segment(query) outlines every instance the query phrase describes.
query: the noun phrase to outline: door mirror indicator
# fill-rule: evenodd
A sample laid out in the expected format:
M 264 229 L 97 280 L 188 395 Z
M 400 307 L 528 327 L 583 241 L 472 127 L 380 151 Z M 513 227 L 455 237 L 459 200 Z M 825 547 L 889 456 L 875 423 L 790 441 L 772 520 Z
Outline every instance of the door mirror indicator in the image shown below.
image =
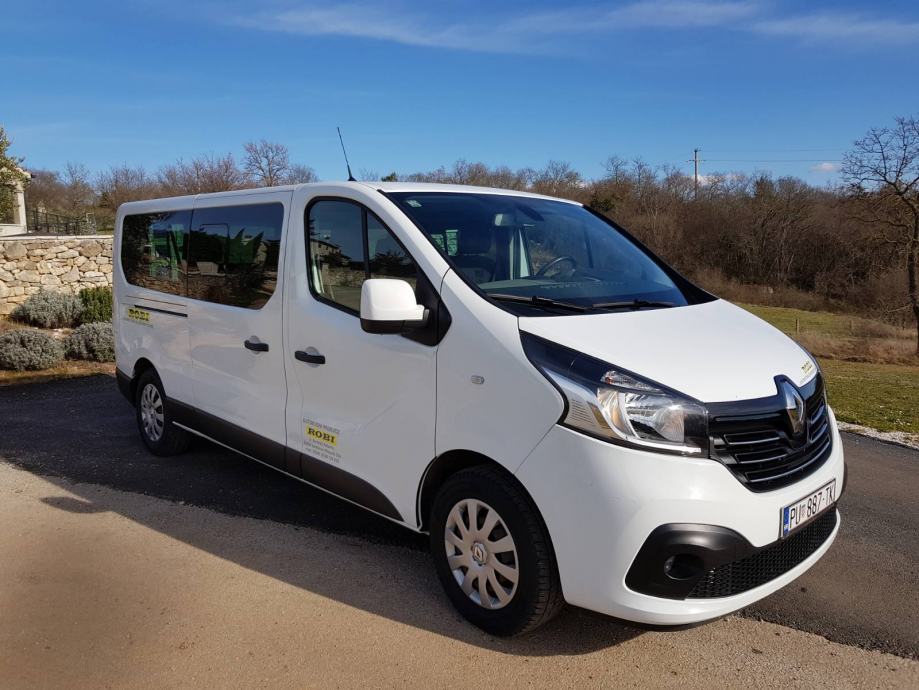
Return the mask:
M 364 332 L 382 334 L 398 334 L 421 327 L 427 322 L 428 310 L 417 302 L 414 291 L 409 283 L 403 280 L 380 278 L 365 280 L 362 285 L 360 317 L 361 325 Z

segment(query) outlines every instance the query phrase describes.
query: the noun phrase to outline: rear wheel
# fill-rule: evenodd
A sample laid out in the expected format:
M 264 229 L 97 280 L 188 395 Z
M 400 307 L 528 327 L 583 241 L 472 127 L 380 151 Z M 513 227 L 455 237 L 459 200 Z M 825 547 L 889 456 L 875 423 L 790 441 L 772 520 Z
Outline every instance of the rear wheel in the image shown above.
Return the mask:
M 190 443 L 190 435 L 173 424 L 171 412 L 161 381 L 153 369 L 147 369 L 138 379 L 135 398 L 136 418 L 141 437 L 146 447 L 153 453 L 160 456 L 176 455 L 185 451 Z
M 431 525 L 431 550 L 442 585 L 454 605 L 466 619 L 491 634 L 506 636 L 521 634 L 537 628 L 552 618 L 563 604 L 557 570 L 549 538 L 536 508 L 514 480 L 498 470 L 484 465 L 461 471 L 451 477 L 439 491 L 432 508 Z

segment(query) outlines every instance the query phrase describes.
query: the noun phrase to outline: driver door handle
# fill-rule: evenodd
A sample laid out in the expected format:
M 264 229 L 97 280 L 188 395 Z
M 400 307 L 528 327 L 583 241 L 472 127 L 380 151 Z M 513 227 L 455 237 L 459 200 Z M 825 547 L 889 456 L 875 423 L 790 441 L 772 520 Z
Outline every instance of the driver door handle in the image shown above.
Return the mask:
M 297 350 L 294 354 L 296 360 L 308 363 L 320 365 L 325 364 L 326 360 L 325 356 L 321 354 L 312 354 L 305 351 Z
M 249 350 L 256 352 L 265 352 L 269 351 L 269 347 L 268 343 L 261 342 L 250 338 L 244 341 L 244 346 Z

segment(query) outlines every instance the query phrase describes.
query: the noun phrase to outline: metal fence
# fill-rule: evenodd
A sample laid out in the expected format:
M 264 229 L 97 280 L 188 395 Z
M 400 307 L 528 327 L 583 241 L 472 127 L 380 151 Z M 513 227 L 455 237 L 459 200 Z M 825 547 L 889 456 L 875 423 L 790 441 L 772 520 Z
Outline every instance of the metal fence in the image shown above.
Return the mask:
M 28 234 L 49 235 L 76 235 L 97 234 L 96 220 L 92 213 L 88 213 L 81 217 L 72 217 L 37 209 L 29 209 L 27 213 L 27 230 Z

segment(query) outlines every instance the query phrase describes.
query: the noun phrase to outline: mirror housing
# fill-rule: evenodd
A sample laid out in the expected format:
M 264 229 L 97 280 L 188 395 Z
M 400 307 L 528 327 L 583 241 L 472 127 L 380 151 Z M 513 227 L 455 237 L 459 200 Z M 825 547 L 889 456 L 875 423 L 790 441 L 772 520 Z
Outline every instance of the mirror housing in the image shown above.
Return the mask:
M 365 279 L 361 291 L 360 319 L 362 330 L 369 333 L 384 334 L 397 334 L 424 326 L 428 316 L 428 309 L 417 303 L 414 291 L 409 283 L 402 279 Z

